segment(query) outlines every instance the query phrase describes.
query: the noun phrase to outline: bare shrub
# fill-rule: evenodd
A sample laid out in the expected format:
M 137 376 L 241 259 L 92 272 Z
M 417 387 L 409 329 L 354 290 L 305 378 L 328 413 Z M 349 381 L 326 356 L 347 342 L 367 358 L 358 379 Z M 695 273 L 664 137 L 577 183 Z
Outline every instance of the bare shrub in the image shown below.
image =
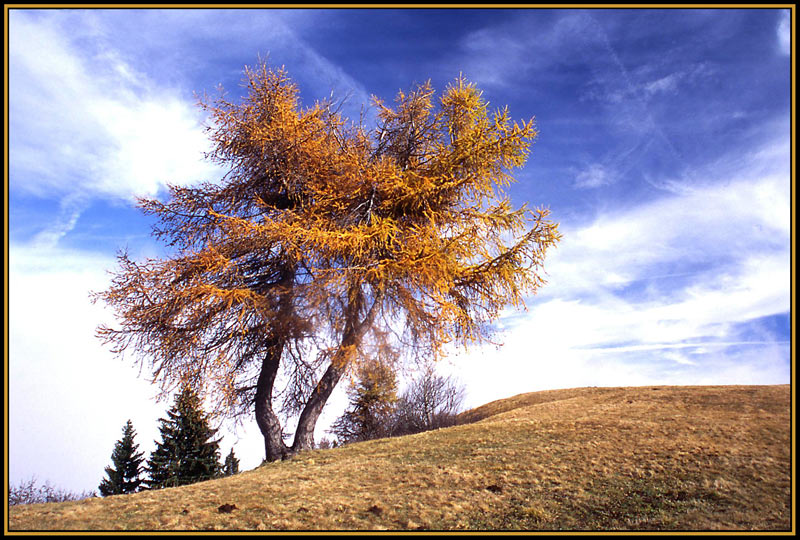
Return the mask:
M 443 376 L 436 374 L 432 365 L 427 365 L 420 377 L 412 381 L 410 385 L 398 400 L 391 433 L 396 436 L 416 433 L 455 425 L 457 415 L 461 408 L 465 395 L 465 388 L 450 376 Z
M 28 480 L 22 481 L 18 484 L 9 486 L 9 506 L 28 504 L 74 501 L 98 496 L 95 491 L 86 491 L 79 493 L 72 492 L 59 488 L 53 486 L 47 481 L 40 485 L 34 476 Z
M 317 443 L 316 447 L 319 449 L 329 449 L 334 448 L 338 445 L 337 444 L 336 440 L 329 440 L 328 438 L 324 437 Z

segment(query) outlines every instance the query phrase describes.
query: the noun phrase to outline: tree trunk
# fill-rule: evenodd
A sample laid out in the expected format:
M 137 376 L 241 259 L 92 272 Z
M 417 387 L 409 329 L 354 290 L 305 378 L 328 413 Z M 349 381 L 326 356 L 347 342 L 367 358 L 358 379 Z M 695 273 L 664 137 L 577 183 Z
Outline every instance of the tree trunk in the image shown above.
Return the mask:
M 365 332 L 372 323 L 379 300 L 376 298 L 364 319 L 360 321 L 358 319 L 364 299 L 360 287 L 356 286 L 351 298 L 348 308 L 347 319 L 342 340 L 337 351 L 334 355 L 328 368 L 318 383 L 300 415 L 292 449 L 294 453 L 314 448 L 314 432 L 317 421 L 323 409 L 333 390 L 347 369 L 347 358 L 348 350 L 358 345 Z
M 358 321 L 364 298 L 360 287 L 355 286 L 347 312 L 347 319 L 341 343 L 330 364 L 318 383 L 300 415 L 293 445 L 289 448 L 283 441 L 283 433 L 280 421 L 272 407 L 272 393 L 283 350 L 287 340 L 280 338 L 273 338 L 268 346 L 257 384 L 255 400 L 256 421 L 264 437 L 265 443 L 266 460 L 271 462 L 288 458 L 301 451 L 313 449 L 315 426 L 323 408 L 347 367 L 347 351 L 358 344 L 372 322 L 379 300 L 375 298 L 364 320 Z M 289 305 L 290 292 L 281 301 L 282 307 Z
M 291 336 L 273 328 L 273 333 L 268 342 L 257 384 L 255 399 L 255 410 L 256 420 L 264 438 L 266 460 L 270 462 L 285 459 L 291 455 L 291 449 L 283 442 L 283 430 L 279 419 L 272 407 L 273 388 L 285 346 Z M 293 312 L 293 286 L 295 271 L 291 268 L 282 268 L 279 284 L 280 290 L 278 303 L 279 319 L 285 322 L 291 319 Z
M 314 432 L 316 423 L 327 400 L 346 369 L 346 364 L 337 367 L 337 354 L 320 380 L 301 414 L 299 419 L 292 450 L 295 453 L 305 450 L 314 449 Z
M 281 354 L 283 349 L 283 342 L 274 339 L 263 360 L 260 374 L 257 383 L 255 399 L 255 411 L 256 421 L 264 438 L 266 459 L 270 462 L 287 458 L 291 451 L 283 441 L 283 433 L 280 421 L 272 407 L 272 393 L 275 380 L 280 363 Z

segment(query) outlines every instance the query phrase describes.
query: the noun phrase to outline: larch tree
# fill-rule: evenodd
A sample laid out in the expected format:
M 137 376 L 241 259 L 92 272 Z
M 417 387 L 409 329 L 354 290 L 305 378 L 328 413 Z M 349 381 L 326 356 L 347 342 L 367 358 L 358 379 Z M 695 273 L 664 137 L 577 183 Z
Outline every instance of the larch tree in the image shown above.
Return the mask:
M 329 431 L 337 436 L 337 440 L 341 443 L 367 440 L 390 436 L 397 400 L 397 381 L 395 369 L 388 363 L 377 360 L 369 360 L 361 363 L 356 371 L 356 375 L 347 390 L 350 406 L 332 425 Z
M 524 164 L 536 132 L 532 119 L 519 124 L 511 121 L 506 108 L 490 114 L 480 91 L 460 76 L 436 99 L 429 81 L 408 93 L 399 92 L 393 106 L 373 97 L 378 119 L 374 128 L 344 119 L 330 100 L 302 108 L 296 86 L 283 70 L 262 65 L 245 71 L 246 96 L 240 104 L 227 101 L 224 95 L 199 103 L 210 116 L 208 131 L 213 147 L 207 158 L 229 170 L 221 180 L 192 187 L 171 187 L 168 200 L 140 199 L 141 209 L 158 220 L 153 233 L 172 250 L 167 257 L 136 262 L 123 252 L 110 287 L 95 296 L 116 310 L 118 327 L 101 327 L 97 333 L 120 354 L 131 348 L 138 353 L 137 362 L 147 362 L 166 393 L 179 382 L 207 388 L 219 413 L 238 419 L 253 412 L 265 441 L 266 460 L 278 460 L 313 447 L 316 421 L 337 383 L 363 359 L 385 354 L 439 358 L 449 346 L 479 343 L 491 337 L 491 324 L 506 305 L 522 307 L 524 297 L 542 285 L 545 251 L 558 242 L 559 233 L 546 208 L 513 208 L 505 190 L 514 179 L 510 172 Z M 298 418 L 292 445 L 286 444 L 279 411 Z

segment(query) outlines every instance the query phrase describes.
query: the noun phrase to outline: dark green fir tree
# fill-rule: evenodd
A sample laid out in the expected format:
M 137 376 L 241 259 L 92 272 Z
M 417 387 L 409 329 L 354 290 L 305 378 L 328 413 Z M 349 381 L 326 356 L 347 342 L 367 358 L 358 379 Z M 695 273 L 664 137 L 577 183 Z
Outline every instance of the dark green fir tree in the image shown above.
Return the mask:
M 239 459 L 235 455 L 232 447 L 228 455 L 225 459 L 222 472 L 223 476 L 229 476 L 233 475 L 238 474 L 239 470 Z
M 184 386 L 176 397 L 174 406 L 167 412 L 167 419 L 160 418 L 161 442 L 157 442 L 156 447 L 148 461 L 147 470 L 150 476 L 146 483 L 149 489 L 154 489 L 191 484 L 217 477 L 222 473 L 219 461 L 219 440 L 214 438 L 217 430 L 210 428 L 208 416 L 202 410 L 200 399 L 196 392 L 188 386 Z
M 138 452 L 138 446 L 134 441 L 136 433 L 129 419 L 123 428 L 123 437 L 115 445 L 112 455 L 112 466 L 105 468 L 106 476 L 99 485 L 99 492 L 104 496 L 137 492 L 143 481 L 140 477 L 142 473 L 143 453 Z

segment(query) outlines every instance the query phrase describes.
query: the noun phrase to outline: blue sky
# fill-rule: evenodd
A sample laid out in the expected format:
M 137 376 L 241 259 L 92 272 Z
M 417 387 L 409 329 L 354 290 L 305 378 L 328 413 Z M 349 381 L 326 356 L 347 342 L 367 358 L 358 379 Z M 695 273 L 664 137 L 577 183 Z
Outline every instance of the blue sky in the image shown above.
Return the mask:
M 307 105 L 330 95 L 347 98 L 343 112 L 356 118 L 373 94 L 387 100 L 429 78 L 439 91 L 462 73 L 480 88 L 493 109 L 508 105 L 513 119 L 535 118 L 540 134 L 510 193 L 514 204 L 548 205 L 565 238 L 546 260 L 548 282 L 522 311 L 507 311 L 498 322 L 500 346 L 454 351 L 440 371 L 455 374 L 466 386 L 468 407 L 525 392 L 554 388 L 672 384 L 781 384 L 791 382 L 791 191 L 791 13 L 789 9 L 490 9 L 32 10 L 9 10 L 8 55 L 8 277 L 8 358 L 9 470 L 12 483 L 35 476 L 72 491 L 95 490 L 126 420 L 132 418 L 140 447 L 149 453 L 158 435 L 157 420 L 171 403 L 154 403 L 155 390 L 129 360 L 118 360 L 93 337 L 97 324 L 114 322 L 105 306 L 89 304 L 89 291 L 105 289 L 117 250 L 126 246 L 134 257 L 159 256 L 163 248 L 149 235 L 151 222 L 131 205 L 136 196 L 163 196 L 166 183 L 185 185 L 219 178 L 224 172 L 201 159 L 207 147 L 195 94 L 214 94 L 220 83 L 236 99 L 243 68 L 263 58 L 290 71 Z M 263 445 L 254 421 L 233 433 L 224 425 L 223 456 L 233 444 L 246 469 L 263 459 Z M 324 411 L 317 438 L 346 405 L 341 387 Z

